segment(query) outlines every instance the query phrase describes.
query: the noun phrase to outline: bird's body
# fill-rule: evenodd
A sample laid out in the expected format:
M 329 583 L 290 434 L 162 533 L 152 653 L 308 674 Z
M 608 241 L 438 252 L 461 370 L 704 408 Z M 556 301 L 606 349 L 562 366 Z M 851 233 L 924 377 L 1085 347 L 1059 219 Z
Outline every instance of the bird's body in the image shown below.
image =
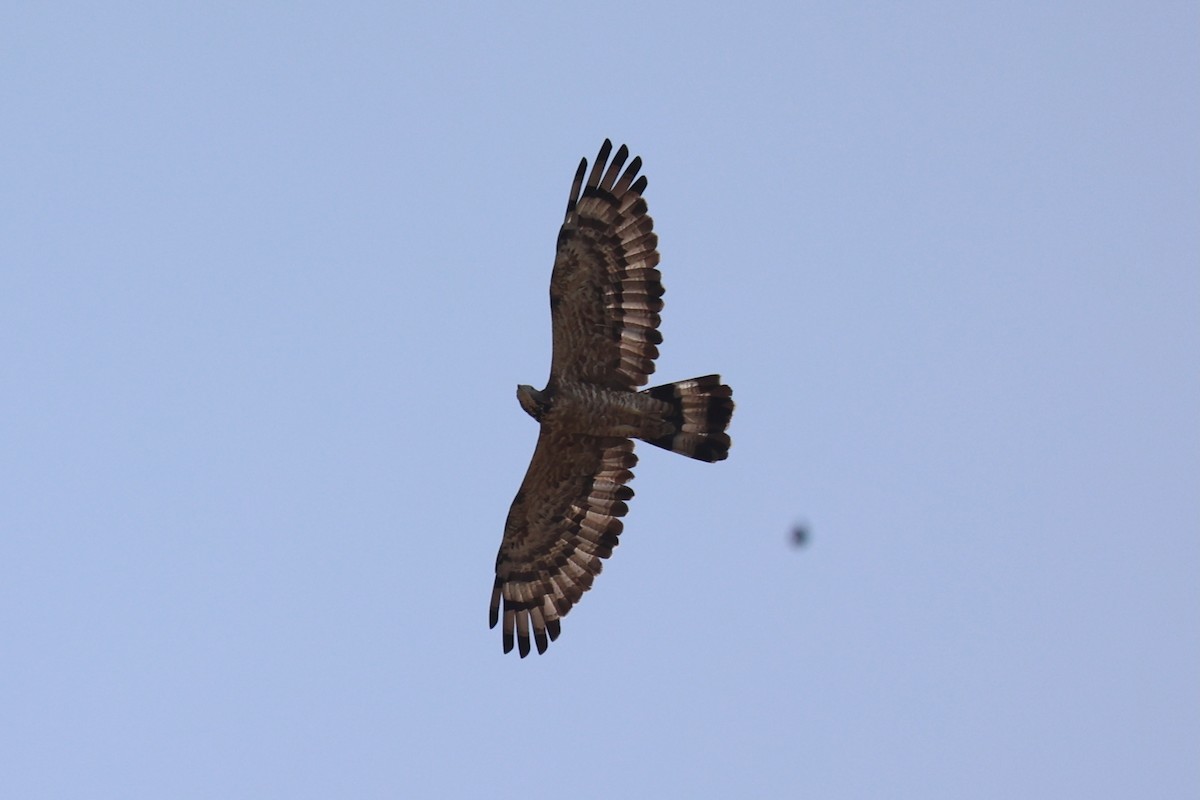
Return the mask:
M 534 395 L 537 412 L 530 415 L 540 422 L 564 432 L 597 436 L 652 438 L 670 432 L 668 424 L 663 421 L 670 409 L 669 404 L 645 394 L 616 391 L 592 384 L 566 384 L 553 393 L 541 392 Z
M 558 243 L 550 290 L 553 348 L 550 379 L 543 391 L 524 384 L 516 390 L 521 407 L 541 424 L 533 459 L 510 510 L 497 560 L 489 622 L 494 627 L 503 616 L 504 651 L 517 644 L 522 658 L 530 652 L 530 632 L 540 653 L 559 635 L 560 620 L 588 588 L 617 543 L 632 490 L 627 486 L 635 460 L 633 438 L 700 460 L 716 462 L 727 457 L 730 440 L 725 432 L 733 411 L 732 391 L 715 374 L 641 390 L 652 372 L 662 338 L 657 330 L 663 295 L 656 238 L 643 195 L 647 179 L 637 176 L 641 161 L 637 157 L 621 172 L 629 153 L 623 145 L 608 164 L 611 143 L 605 140 L 585 186 L 586 158 L 576 174 Z

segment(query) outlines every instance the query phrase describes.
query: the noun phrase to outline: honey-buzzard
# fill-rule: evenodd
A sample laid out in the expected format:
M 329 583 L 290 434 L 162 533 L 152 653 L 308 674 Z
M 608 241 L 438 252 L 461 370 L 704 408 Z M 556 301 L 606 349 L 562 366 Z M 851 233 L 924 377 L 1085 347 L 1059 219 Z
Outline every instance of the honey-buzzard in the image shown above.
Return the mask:
M 635 438 L 698 460 L 713 462 L 726 459 L 731 442 L 726 430 L 734 408 L 731 389 L 716 374 L 639 390 L 655 370 L 663 290 L 653 224 L 643 196 L 648 180 L 638 175 L 642 160 L 636 156 L 622 172 L 629 151 L 623 144 L 608 163 L 612 143 L 605 139 L 585 185 L 586 157 L 578 166 L 559 236 L 550 285 L 553 348 L 550 377 L 543 391 L 521 384 L 516 393 L 522 408 L 541 424 L 533 459 L 510 509 L 496 563 L 496 576 L 490 607 L 491 628 L 503 617 L 503 652 L 517 646 L 522 658 L 530 652 L 530 632 L 539 654 L 560 634 L 560 621 L 588 588 L 617 543 L 630 497 Z

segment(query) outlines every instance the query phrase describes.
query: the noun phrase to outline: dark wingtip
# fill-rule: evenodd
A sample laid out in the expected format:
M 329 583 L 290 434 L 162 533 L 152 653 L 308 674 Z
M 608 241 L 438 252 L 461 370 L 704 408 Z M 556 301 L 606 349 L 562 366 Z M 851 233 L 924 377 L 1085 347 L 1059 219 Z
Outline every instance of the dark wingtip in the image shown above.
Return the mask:
M 581 159 L 574 179 L 564 218 L 564 224 L 569 221 L 572 214 L 575 210 L 583 184 L 583 182 L 587 167 L 587 157 Z M 562 233 L 560 233 L 560 240 L 561 242 Z
M 505 631 L 503 635 L 503 652 L 506 654 L 512 651 L 514 646 L 514 639 L 511 631 Z
M 489 629 L 493 628 L 498 624 L 501 599 L 501 581 L 498 575 L 494 584 L 489 611 Z
M 528 636 L 518 636 L 518 644 L 519 654 L 521 658 L 525 658 L 530 652 L 531 648 Z
M 586 182 L 587 190 L 586 194 L 600 185 L 601 178 L 610 153 L 613 145 L 609 139 L 606 139 L 600 149 Z
M 546 626 L 550 641 L 555 641 L 560 634 L 561 628 L 559 620 L 555 619 L 547 622 Z
M 537 652 L 540 654 L 544 654 L 548 647 L 547 635 L 545 631 L 536 631 L 534 636 Z

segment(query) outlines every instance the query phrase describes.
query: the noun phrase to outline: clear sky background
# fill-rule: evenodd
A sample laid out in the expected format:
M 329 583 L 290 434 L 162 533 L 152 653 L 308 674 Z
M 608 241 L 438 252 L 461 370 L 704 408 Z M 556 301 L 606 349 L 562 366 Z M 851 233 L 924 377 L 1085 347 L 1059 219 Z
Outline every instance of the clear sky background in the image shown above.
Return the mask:
M 14 798 L 646 797 L 977 798 L 1195 798 L 1200 791 L 1200 15 L 1195 2 L 975 4 L 426 4 L 9 4 L 0 18 L 0 796 Z M 505 657 L 485 618 L 502 524 L 533 449 L 537 426 L 517 407 L 515 384 L 545 382 L 551 346 L 546 286 L 574 167 L 608 136 L 644 158 L 667 290 L 658 378 L 668 381 L 719 370 L 736 391 L 731 459 L 711 466 L 643 446 L 623 542 L 545 657 Z M 795 522 L 812 526 L 806 549 L 787 542 Z

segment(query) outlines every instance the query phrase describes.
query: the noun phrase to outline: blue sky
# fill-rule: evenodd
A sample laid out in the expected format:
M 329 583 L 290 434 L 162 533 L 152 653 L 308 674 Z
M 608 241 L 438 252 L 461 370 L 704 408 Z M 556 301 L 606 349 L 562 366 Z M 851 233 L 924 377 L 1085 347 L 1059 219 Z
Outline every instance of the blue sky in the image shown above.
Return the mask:
M 824 4 L 525 6 L 126 4 L 10 6 L 0 14 L 0 672 L 0 795 L 27 798 L 590 797 L 1049 798 L 1195 797 L 1200 788 L 1200 53 L 1195 3 Z M 730 460 L 710 466 L 643 446 L 623 542 L 545 657 L 507 658 L 486 622 L 496 545 L 537 434 L 513 396 L 517 383 L 543 384 L 549 364 L 548 275 L 573 169 L 608 136 L 643 156 L 667 289 L 658 377 L 665 381 L 719 371 L 736 391 Z M 786 533 L 799 520 L 813 528 L 809 547 L 789 548 Z

